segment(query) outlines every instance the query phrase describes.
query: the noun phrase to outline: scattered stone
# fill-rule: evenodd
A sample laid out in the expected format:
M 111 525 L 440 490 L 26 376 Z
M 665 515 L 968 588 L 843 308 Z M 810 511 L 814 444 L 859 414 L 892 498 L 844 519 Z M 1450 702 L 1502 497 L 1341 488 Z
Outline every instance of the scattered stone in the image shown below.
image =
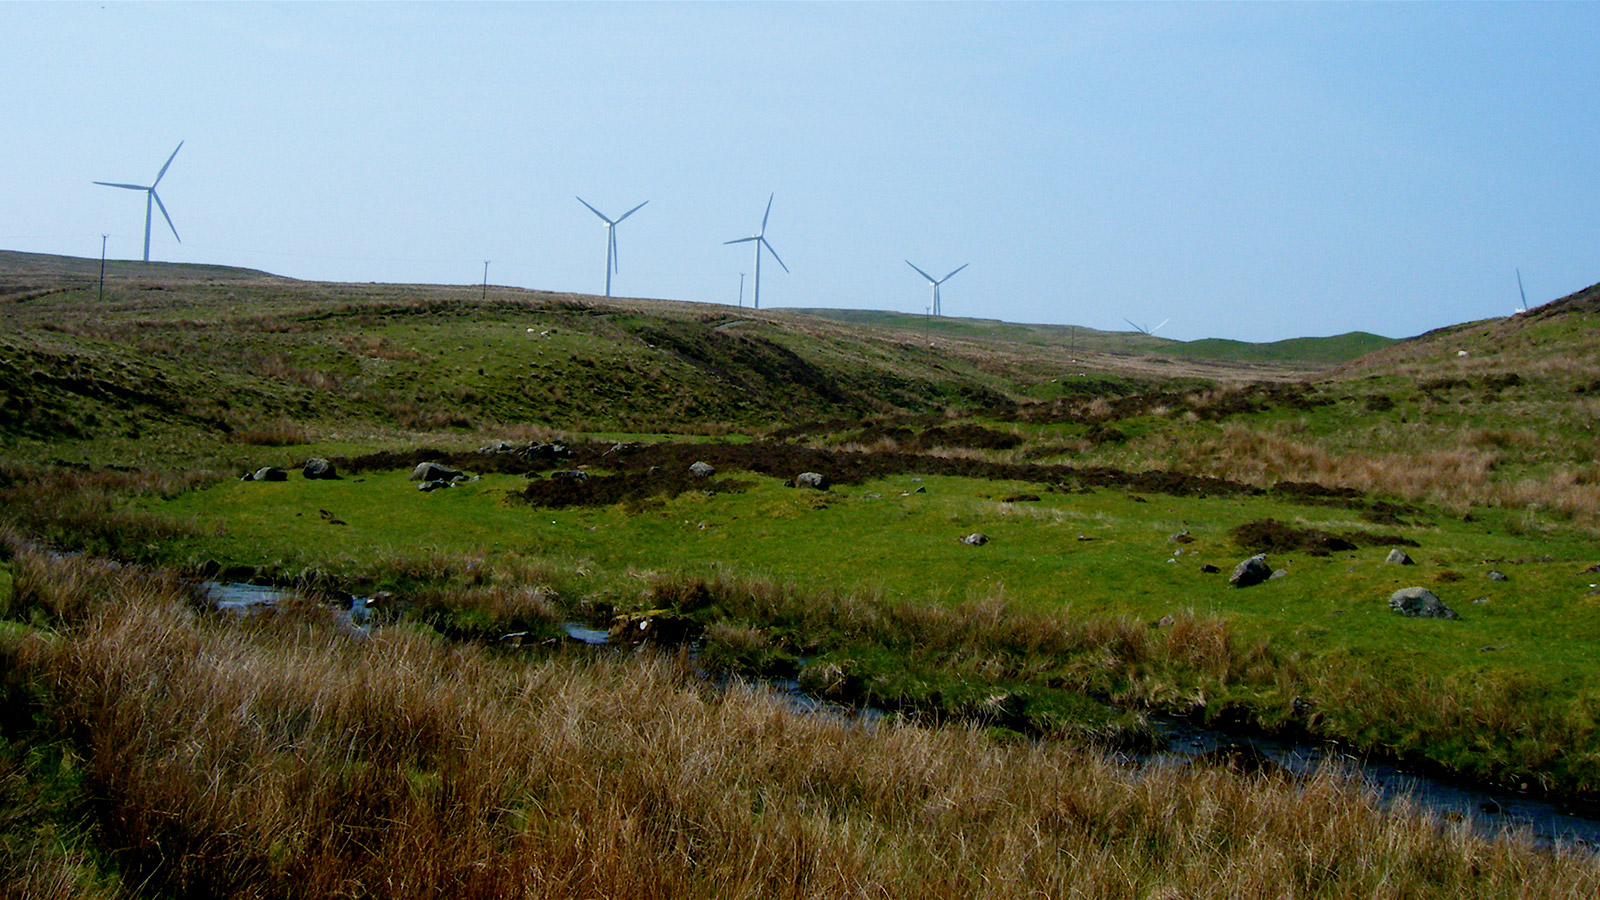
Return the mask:
M 797 487 L 808 487 L 816 490 L 825 491 L 829 489 L 830 483 L 826 476 L 815 472 L 803 472 L 796 476 L 794 480 Z
M 863 498 L 869 500 L 875 500 L 882 499 L 882 495 L 874 492 L 870 492 L 863 495 Z
M 920 486 L 911 493 L 919 494 L 923 494 L 927 493 L 927 488 L 924 486 Z
M 1203 573 L 1208 574 L 1216 574 L 1221 572 L 1221 569 L 1217 566 L 1209 563 L 1201 566 L 1199 570 Z
M 1425 587 L 1415 586 L 1396 591 L 1389 600 L 1389 605 L 1392 610 L 1409 617 L 1455 619 L 1458 615 Z
M 1169 542 L 1184 543 L 1184 544 L 1192 542 L 1194 539 L 1187 528 L 1173 535 L 1169 538 Z
M 319 509 L 319 514 L 329 525 L 344 526 L 348 523 L 340 519 L 334 514 L 327 510 L 323 509 Z
M 1490 598 L 1487 596 L 1482 596 L 1472 601 L 1475 604 L 1486 604 L 1490 602 Z
M 431 462 L 422 462 L 417 465 L 409 477 L 411 481 L 430 482 L 450 482 L 466 476 L 460 471 Z
M 715 474 L 715 468 L 709 464 L 702 461 L 697 461 L 690 466 L 690 472 L 695 476 L 701 478 L 707 478 Z
M 259 468 L 254 474 L 253 481 L 276 482 L 282 482 L 287 480 L 287 472 L 281 468 L 270 466 Z
M 1082 542 L 1092 541 L 1096 539 L 1091 536 L 1081 534 L 1077 536 L 1076 540 Z
M 587 472 L 580 470 L 562 470 L 554 472 L 550 476 L 552 480 L 564 480 L 578 482 L 585 482 L 589 477 Z
M 1490 581 L 1503 582 L 1509 580 L 1505 574 L 1495 570 L 1491 570 L 1487 575 Z
M 419 483 L 418 490 L 422 492 L 431 492 L 438 489 L 452 488 L 455 482 L 443 480 L 427 480 Z
M 1384 561 L 1389 564 L 1406 565 L 1414 565 L 1414 561 L 1400 548 L 1392 548 Z
M 1283 578 L 1288 576 L 1289 574 L 1288 570 L 1284 569 L 1277 569 L 1272 571 L 1269 577 L 1269 580 L 1274 580 Z
M 325 459 L 313 457 L 305 461 L 302 468 L 303 477 L 309 480 L 335 480 L 339 477 L 332 463 Z
M 1156 627 L 1170 627 L 1176 622 L 1175 615 L 1169 613 L 1156 622 Z
M 1503 650 L 1504 648 L 1500 646 L 1491 645 L 1480 647 L 1480 652 L 1495 652 Z
M 1272 571 L 1265 561 L 1265 554 L 1258 554 L 1239 563 L 1233 571 L 1229 579 L 1230 583 L 1236 587 L 1242 588 L 1256 585 L 1266 581 L 1271 577 Z
M 964 543 L 973 546 L 980 546 L 985 544 L 990 540 L 985 534 L 976 532 L 960 538 L 959 540 Z

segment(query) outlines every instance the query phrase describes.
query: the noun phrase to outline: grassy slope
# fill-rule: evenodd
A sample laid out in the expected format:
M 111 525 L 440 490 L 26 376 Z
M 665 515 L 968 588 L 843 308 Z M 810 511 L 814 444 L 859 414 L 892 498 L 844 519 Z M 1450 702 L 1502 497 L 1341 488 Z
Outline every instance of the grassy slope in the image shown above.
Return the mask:
M 277 564 L 288 575 L 308 565 L 359 575 L 410 551 L 540 562 L 589 573 L 582 593 L 622 605 L 640 600 L 639 572 L 714 573 L 922 602 L 959 603 L 1000 593 L 1023 609 L 1072 609 L 1152 621 L 1176 609 L 1226 617 L 1245 639 L 1271 642 L 1299 674 L 1275 687 L 1257 675 L 1210 688 L 1265 720 L 1287 715 L 1296 689 L 1315 688 L 1345 706 L 1323 719 L 1330 732 L 1369 746 L 1399 747 L 1476 774 L 1513 778 L 1533 755 L 1514 739 L 1492 749 L 1445 746 L 1471 724 L 1454 718 L 1425 735 L 1358 714 L 1362 691 L 1305 674 L 1320 665 L 1489 691 L 1501 710 L 1523 691 L 1572 729 L 1558 739 L 1592 742 L 1597 685 L 1578 669 L 1594 645 L 1582 568 L 1600 500 L 1589 437 L 1595 410 L 1585 394 L 1600 378 L 1592 311 L 1582 298 L 1510 320 L 1479 323 L 1397 345 L 1296 391 L 1204 390 L 1165 367 L 1106 352 L 1085 357 L 1100 367 L 1081 393 L 1059 388 L 1086 363 L 1017 337 L 980 338 L 982 328 L 922 344 L 899 333 L 778 313 L 509 291 L 475 304 L 475 292 L 449 288 L 258 283 L 120 284 L 104 307 L 71 290 L 6 304 L 11 333 L 0 342 L 14 463 L 63 458 L 163 466 L 179 460 L 239 468 L 418 442 L 473 447 L 486 436 L 541 437 L 554 428 L 621 433 L 764 430 L 774 424 L 834 421 L 805 431 L 812 441 L 900 443 L 906 437 L 856 435 L 862 420 L 966 410 L 1023 440 L 1012 450 L 943 449 L 939 453 L 1190 471 L 1262 486 L 1301 480 L 1422 504 L 1391 529 L 1420 542 L 1418 570 L 1383 568 L 1371 547 L 1351 558 L 1285 557 L 1292 578 L 1240 593 L 1196 572 L 1202 560 L 1226 568 L 1247 550 L 1228 541 L 1229 528 L 1265 516 L 1336 531 L 1363 526 L 1353 512 L 1277 499 L 1134 496 L 1118 490 L 1053 495 L 1036 484 L 925 478 L 928 495 L 900 496 L 914 484 L 904 478 L 842 489 L 820 504 L 758 477 L 747 494 L 541 514 L 505 500 L 514 478 L 432 497 L 411 492 L 398 472 L 328 485 L 224 485 L 198 494 L 159 490 L 149 508 L 165 520 L 155 559 Z M 1395 623 L 1382 601 L 1402 581 L 1430 584 L 1465 615 L 1458 623 Z M 1539 749 L 1535 770 L 1587 789 L 1597 783 L 1589 745 Z M 1200 540 L 1178 558 L 1166 537 L 1186 526 Z M 978 529 L 996 538 L 985 548 L 964 548 L 954 538 Z M 1024 489 L 1044 496 L 1037 504 L 999 502 Z M 1511 582 L 1487 584 L 1491 567 L 1508 571 Z M 1139 394 L 1141 384 L 1183 387 Z M 328 526 L 324 509 L 350 525 Z
M 1074 326 L 1011 323 L 997 320 L 940 317 L 936 318 L 885 311 L 828 309 L 795 309 L 812 316 L 933 336 L 958 336 L 982 340 L 997 340 L 1087 352 L 1138 353 L 1157 353 L 1185 359 L 1259 363 L 1286 363 L 1304 366 L 1329 366 L 1347 362 L 1395 343 L 1393 339 L 1359 331 L 1330 337 L 1304 337 L 1260 344 L 1224 339 L 1206 339 L 1184 342 L 1136 332 L 1109 332 Z

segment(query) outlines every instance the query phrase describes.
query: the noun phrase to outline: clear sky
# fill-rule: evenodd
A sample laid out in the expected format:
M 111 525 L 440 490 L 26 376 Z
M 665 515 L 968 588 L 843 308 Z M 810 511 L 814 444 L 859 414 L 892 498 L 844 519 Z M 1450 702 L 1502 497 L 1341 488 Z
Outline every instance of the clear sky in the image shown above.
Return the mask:
M 299 4 L 0 3 L 0 248 L 96 257 L 105 232 L 113 259 L 142 255 L 143 196 L 92 181 L 148 183 L 180 140 L 186 141 L 159 189 L 183 242 L 156 215 L 152 259 L 246 266 L 306 279 L 448 283 L 491 283 L 602 293 L 606 231 L 577 195 L 614 217 L 646 199 L 650 203 L 619 227 L 615 294 L 736 304 L 741 273 L 752 273 L 751 244 L 723 245 L 757 231 L 769 194 L 776 194 L 766 235 L 791 271 L 763 262 L 762 304 L 924 311 L 930 291 L 904 259 L 938 275 L 971 263 L 942 289 L 946 314 L 1127 329 L 1126 318 L 1176 338 L 1225 337 L 1256 341 L 1364 330 L 1397 337 L 1514 310 L 1519 266 L 1531 303 L 1544 302 L 1600 280 L 1600 4 L 906 4 Z

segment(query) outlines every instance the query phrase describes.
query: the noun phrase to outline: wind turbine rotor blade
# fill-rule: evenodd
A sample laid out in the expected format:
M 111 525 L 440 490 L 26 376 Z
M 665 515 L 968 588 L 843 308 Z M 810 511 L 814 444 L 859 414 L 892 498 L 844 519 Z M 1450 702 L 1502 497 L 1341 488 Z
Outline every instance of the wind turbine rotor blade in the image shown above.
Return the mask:
M 620 223 L 649 202 L 650 201 L 646 201 L 629 210 L 617 219 L 615 221 L 616 223 Z
M 175 237 L 181 244 L 181 238 L 178 234 L 174 225 L 158 194 L 152 188 L 149 192 L 150 196 L 154 199 L 172 231 Z
M 1128 323 L 1137 332 L 1143 334 L 1148 334 L 1148 331 L 1132 321 L 1124 317 L 1124 321 Z
M 160 170 L 155 180 L 151 186 L 152 190 L 156 186 L 165 174 L 184 142 L 180 140 L 180 143 Z
M 970 263 L 966 263 L 952 271 L 941 279 L 940 280 L 940 284 L 948 280 L 960 271 L 970 265 Z
M 790 271 L 773 248 L 772 245 L 763 238 L 760 238 L 760 244 L 763 245 L 769 251 L 784 269 L 787 274 Z
M 775 193 L 769 195 L 769 201 L 763 219 L 760 234 L 764 234 L 770 214 L 771 209 Z
M 761 240 L 760 236 L 753 236 L 744 238 L 726 241 L 723 243 L 726 245 Z
M 615 224 L 596 208 L 589 204 L 580 197 L 575 198 L 608 225 Z
M 1168 318 L 1163 320 L 1160 324 L 1151 329 L 1147 332 L 1152 335 L 1162 327 L 1169 322 L 1170 322 L 1170 318 Z
M 1519 294 L 1521 298 L 1523 310 L 1527 308 L 1527 304 L 1525 292 L 1520 274 L 1520 267 L 1516 271 L 1519 290 Z
M 133 190 L 149 191 L 152 186 L 143 186 L 130 184 L 102 182 L 96 181 L 94 184 Z
M 937 284 L 937 281 L 931 276 L 908 260 L 906 260 L 907 265 L 914 269 L 917 273 L 929 281 L 930 283 Z

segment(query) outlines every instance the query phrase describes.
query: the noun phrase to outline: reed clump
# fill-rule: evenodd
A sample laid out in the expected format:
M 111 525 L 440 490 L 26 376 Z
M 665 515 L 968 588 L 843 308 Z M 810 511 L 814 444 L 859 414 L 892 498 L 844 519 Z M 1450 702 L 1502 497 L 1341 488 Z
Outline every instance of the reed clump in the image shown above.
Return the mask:
M 802 715 L 758 687 L 714 690 L 672 656 L 512 656 L 408 627 L 383 628 L 360 640 L 310 616 L 248 620 L 198 613 L 178 585 L 122 582 L 72 605 L 50 596 L 52 575 L 80 563 L 47 559 L 35 577 L 42 602 L 73 611 L 53 633 L 7 638 L 13 666 L 36 692 L 51 696 L 36 735 L 81 756 L 81 798 L 94 813 L 80 859 L 103 853 L 107 867 L 143 893 L 224 897 L 853 897 L 1364 897 L 1595 896 L 1600 868 L 1590 855 L 1540 849 L 1511 837 L 1491 840 L 1405 809 L 1384 812 L 1371 794 L 1335 770 L 1300 781 L 1198 768 L 1124 768 L 1099 755 L 1052 742 L 997 743 L 969 728 L 924 728 L 891 721 L 869 729 L 839 718 Z M 25 858 L 5 876 L 9 893 L 58 876 Z

